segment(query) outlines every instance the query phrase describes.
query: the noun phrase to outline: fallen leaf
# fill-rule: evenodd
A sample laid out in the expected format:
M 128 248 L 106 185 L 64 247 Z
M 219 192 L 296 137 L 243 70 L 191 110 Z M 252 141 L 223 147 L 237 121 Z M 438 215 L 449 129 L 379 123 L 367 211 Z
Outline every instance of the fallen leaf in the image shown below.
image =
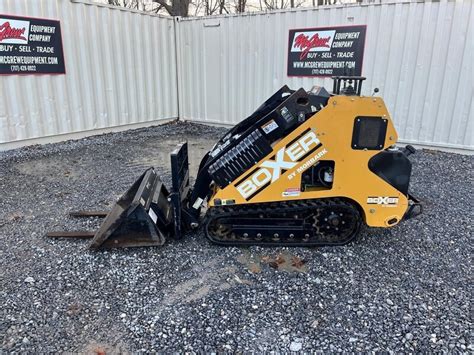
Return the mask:
M 296 268 L 300 268 L 303 267 L 306 262 L 306 261 L 296 256 L 293 256 L 292 261 L 292 266 Z
M 261 269 L 259 265 L 255 263 L 251 263 L 249 266 L 249 271 L 252 273 L 260 273 L 261 271 Z
M 280 264 L 276 263 L 278 262 L 272 261 L 270 263 L 269 261 L 269 266 L 275 269 L 278 269 L 278 265 Z
M 279 254 L 276 259 L 275 261 L 277 264 L 281 264 L 285 263 L 286 260 L 285 259 L 281 254 Z

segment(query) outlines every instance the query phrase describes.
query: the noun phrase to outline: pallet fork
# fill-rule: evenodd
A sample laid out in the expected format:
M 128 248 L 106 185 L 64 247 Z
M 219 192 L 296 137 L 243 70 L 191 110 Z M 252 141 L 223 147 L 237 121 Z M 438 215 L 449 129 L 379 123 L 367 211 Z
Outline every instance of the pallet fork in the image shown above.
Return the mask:
M 114 205 L 110 211 L 73 211 L 68 214 L 73 217 L 100 217 L 105 219 L 97 231 L 49 232 L 47 236 L 53 238 L 78 238 L 85 239 L 92 238 L 88 248 L 95 250 L 102 248 L 127 247 L 162 246 L 171 235 L 179 239 L 183 233 L 182 222 L 182 208 L 187 202 L 187 197 L 189 193 L 189 168 L 187 143 L 182 143 L 171 154 L 172 188 L 169 192 L 152 166 L 146 170 Z

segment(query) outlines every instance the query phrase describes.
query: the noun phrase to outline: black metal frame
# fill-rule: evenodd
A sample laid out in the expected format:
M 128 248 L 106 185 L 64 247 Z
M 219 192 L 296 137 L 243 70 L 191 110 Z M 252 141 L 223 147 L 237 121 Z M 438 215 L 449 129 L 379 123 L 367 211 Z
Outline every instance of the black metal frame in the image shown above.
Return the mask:
M 408 194 L 408 196 L 409 206 L 402 219 L 403 220 L 407 220 L 413 218 L 417 216 L 423 212 L 423 206 L 420 200 L 410 194 Z
M 361 96 L 361 90 L 363 81 L 366 80 L 366 77 L 358 76 L 333 76 L 333 94 L 336 95 L 344 94 L 347 95 L 354 95 Z M 349 87 L 352 87 L 353 91 L 348 90 Z M 351 86 L 352 82 L 354 82 L 354 87 Z M 341 88 L 341 84 L 345 85 Z
M 187 142 L 183 143 L 171 153 L 172 190 L 170 194 L 171 206 L 172 204 L 174 219 L 174 237 L 178 239 L 182 238 L 183 228 L 183 211 L 186 206 L 190 189 L 189 182 L 189 172 L 188 149 Z

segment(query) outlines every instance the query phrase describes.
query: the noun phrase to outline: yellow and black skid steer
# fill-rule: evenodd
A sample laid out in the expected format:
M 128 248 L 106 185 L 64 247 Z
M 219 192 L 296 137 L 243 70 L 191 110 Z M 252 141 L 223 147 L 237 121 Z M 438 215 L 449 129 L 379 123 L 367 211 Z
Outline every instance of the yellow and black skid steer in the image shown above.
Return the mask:
M 151 167 L 133 185 L 109 213 L 96 213 L 106 218 L 97 232 L 79 234 L 59 232 L 49 234 L 53 237 L 80 236 L 92 238 L 91 248 L 130 246 L 163 245 L 168 238 L 181 238 L 187 230 L 203 226 L 206 235 L 212 242 L 224 245 L 259 245 L 304 246 L 341 245 L 354 240 L 362 223 L 370 227 L 392 227 L 422 212 L 421 203 L 408 192 L 412 166 L 407 156 L 415 152 L 414 147 L 396 148 L 397 133 L 382 98 L 361 96 L 361 88 L 364 77 L 335 76 L 332 95 L 322 87 L 315 87 L 309 92 L 282 87 L 247 118 L 229 130 L 202 159 L 193 188 L 189 186 L 187 142 L 182 144 L 171 154 L 172 187 L 168 190 Z M 91 216 L 92 212 L 74 212 L 75 216 Z

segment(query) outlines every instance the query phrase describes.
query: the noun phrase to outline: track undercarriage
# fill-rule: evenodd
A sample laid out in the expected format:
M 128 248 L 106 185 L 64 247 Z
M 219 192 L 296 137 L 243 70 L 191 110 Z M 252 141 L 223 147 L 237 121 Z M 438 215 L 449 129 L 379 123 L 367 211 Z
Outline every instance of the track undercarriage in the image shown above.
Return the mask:
M 348 200 L 340 198 L 327 198 L 323 199 L 296 201 L 290 201 L 282 203 L 267 203 L 238 206 L 229 206 L 213 207 L 208 210 L 206 220 L 204 224 L 207 237 L 214 242 L 223 245 L 270 245 L 303 246 L 342 245 L 354 240 L 362 222 L 358 208 Z

